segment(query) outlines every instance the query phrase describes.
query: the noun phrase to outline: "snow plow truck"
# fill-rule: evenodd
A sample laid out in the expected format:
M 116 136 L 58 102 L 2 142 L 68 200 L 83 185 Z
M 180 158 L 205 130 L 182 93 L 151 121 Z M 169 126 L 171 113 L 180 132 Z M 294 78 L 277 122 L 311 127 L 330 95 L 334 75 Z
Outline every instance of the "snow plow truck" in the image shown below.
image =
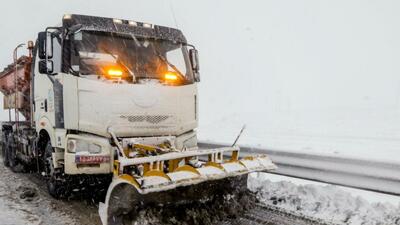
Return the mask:
M 36 42 L 30 41 L 26 44 L 29 54 L 17 58 L 19 46 L 14 50 L 14 61 L 0 73 L 0 90 L 4 95 L 3 108 L 9 112 L 9 121 L 2 122 L 2 152 L 4 165 L 15 171 L 22 171 L 27 168 L 36 171 L 44 177 L 50 194 L 56 198 L 65 197 L 75 189 L 87 185 L 94 186 L 104 184 L 107 192 L 104 203 L 100 203 L 102 224 L 122 224 L 125 216 L 138 204 L 161 201 L 170 202 L 194 198 L 205 190 L 210 193 L 214 190 L 228 191 L 228 187 L 239 188 L 245 184 L 249 172 L 273 170 L 275 166 L 266 155 L 240 157 L 240 149 L 236 145 L 213 149 L 200 149 L 197 144 L 196 130 L 198 123 L 198 100 L 197 85 L 200 80 L 198 50 L 188 42 L 182 32 L 177 29 L 129 20 L 71 14 L 63 15 L 61 26 L 47 28 L 38 34 Z

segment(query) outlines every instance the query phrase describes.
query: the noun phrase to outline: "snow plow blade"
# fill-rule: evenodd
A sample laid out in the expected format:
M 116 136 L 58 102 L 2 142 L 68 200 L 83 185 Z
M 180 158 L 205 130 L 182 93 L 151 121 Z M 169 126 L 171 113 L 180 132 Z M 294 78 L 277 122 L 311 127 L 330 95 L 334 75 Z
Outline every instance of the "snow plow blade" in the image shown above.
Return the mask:
M 151 156 L 130 158 L 128 157 L 120 157 L 114 164 L 114 178 L 108 189 L 105 203 L 100 203 L 99 208 L 99 212 L 103 225 L 116 225 L 125 224 L 126 218 L 135 213 L 135 210 L 149 204 L 177 204 L 194 200 L 207 201 L 208 196 L 222 194 L 247 188 L 247 174 L 253 172 L 258 172 L 272 170 L 276 167 L 269 158 L 265 155 L 250 156 L 242 158 L 239 157 L 239 146 L 213 149 L 201 149 L 182 151 L 177 151 Z

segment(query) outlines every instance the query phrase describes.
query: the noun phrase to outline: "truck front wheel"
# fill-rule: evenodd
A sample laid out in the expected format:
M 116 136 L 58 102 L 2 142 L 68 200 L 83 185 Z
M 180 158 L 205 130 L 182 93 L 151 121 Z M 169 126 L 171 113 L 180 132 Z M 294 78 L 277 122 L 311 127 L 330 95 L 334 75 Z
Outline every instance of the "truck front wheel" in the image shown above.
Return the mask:
M 68 196 L 67 189 L 67 183 L 65 177 L 64 172 L 62 168 L 54 168 L 54 166 L 52 154 L 54 150 L 50 142 L 48 142 L 46 146 L 44 157 L 45 172 L 47 180 L 47 186 L 49 194 L 53 197 L 57 199 L 64 198 Z

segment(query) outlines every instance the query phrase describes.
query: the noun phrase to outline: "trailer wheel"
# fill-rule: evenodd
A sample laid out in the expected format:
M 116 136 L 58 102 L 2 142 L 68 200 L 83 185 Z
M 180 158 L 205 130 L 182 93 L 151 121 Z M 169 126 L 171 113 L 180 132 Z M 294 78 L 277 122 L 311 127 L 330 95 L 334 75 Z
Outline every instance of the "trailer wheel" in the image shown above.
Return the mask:
M 2 141 L 2 154 L 3 162 L 4 166 L 9 167 L 9 161 L 8 156 L 7 143 L 4 141 Z
M 7 144 L 6 152 L 7 150 L 7 155 L 9 166 L 13 172 L 17 173 L 19 172 L 23 172 L 24 170 L 24 168 L 17 157 L 15 143 L 11 133 L 7 140 Z
M 67 192 L 65 179 L 63 174 L 63 170 L 60 168 L 54 168 L 52 153 L 54 152 L 54 150 L 50 142 L 51 141 L 49 141 L 46 146 L 44 157 L 45 172 L 47 179 L 47 187 L 49 194 L 53 197 L 57 199 L 59 199 L 67 197 Z

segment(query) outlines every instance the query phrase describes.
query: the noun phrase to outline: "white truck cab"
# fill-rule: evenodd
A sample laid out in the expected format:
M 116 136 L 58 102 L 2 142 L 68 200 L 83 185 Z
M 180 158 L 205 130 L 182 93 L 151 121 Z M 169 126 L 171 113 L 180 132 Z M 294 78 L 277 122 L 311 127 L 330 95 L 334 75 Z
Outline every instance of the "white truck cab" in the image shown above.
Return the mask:
M 167 144 L 177 149 L 191 149 L 197 146 L 196 129 L 198 122 L 198 110 L 197 83 L 199 79 L 198 53 L 194 46 L 188 44 L 181 31 L 173 28 L 127 20 L 79 15 L 64 15 L 61 27 L 49 27 L 38 35 L 31 59 L 31 108 L 30 125 L 19 126 L 36 131 L 34 137 L 7 138 L 11 135 L 20 136 L 20 132 L 16 132 L 12 124 L 3 125 L 3 134 L 6 130 L 5 146 L 16 155 L 15 159 L 22 163 L 41 161 L 38 170 L 42 169 L 48 178 L 50 192 L 56 196 L 63 184 L 55 182 L 60 176 L 89 175 L 112 175 L 114 158 L 118 156 L 116 149 L 120 144 L 123 149 L 137 143 L 152 145 Z M 28 144 L 15 143 L 24 138 Z

